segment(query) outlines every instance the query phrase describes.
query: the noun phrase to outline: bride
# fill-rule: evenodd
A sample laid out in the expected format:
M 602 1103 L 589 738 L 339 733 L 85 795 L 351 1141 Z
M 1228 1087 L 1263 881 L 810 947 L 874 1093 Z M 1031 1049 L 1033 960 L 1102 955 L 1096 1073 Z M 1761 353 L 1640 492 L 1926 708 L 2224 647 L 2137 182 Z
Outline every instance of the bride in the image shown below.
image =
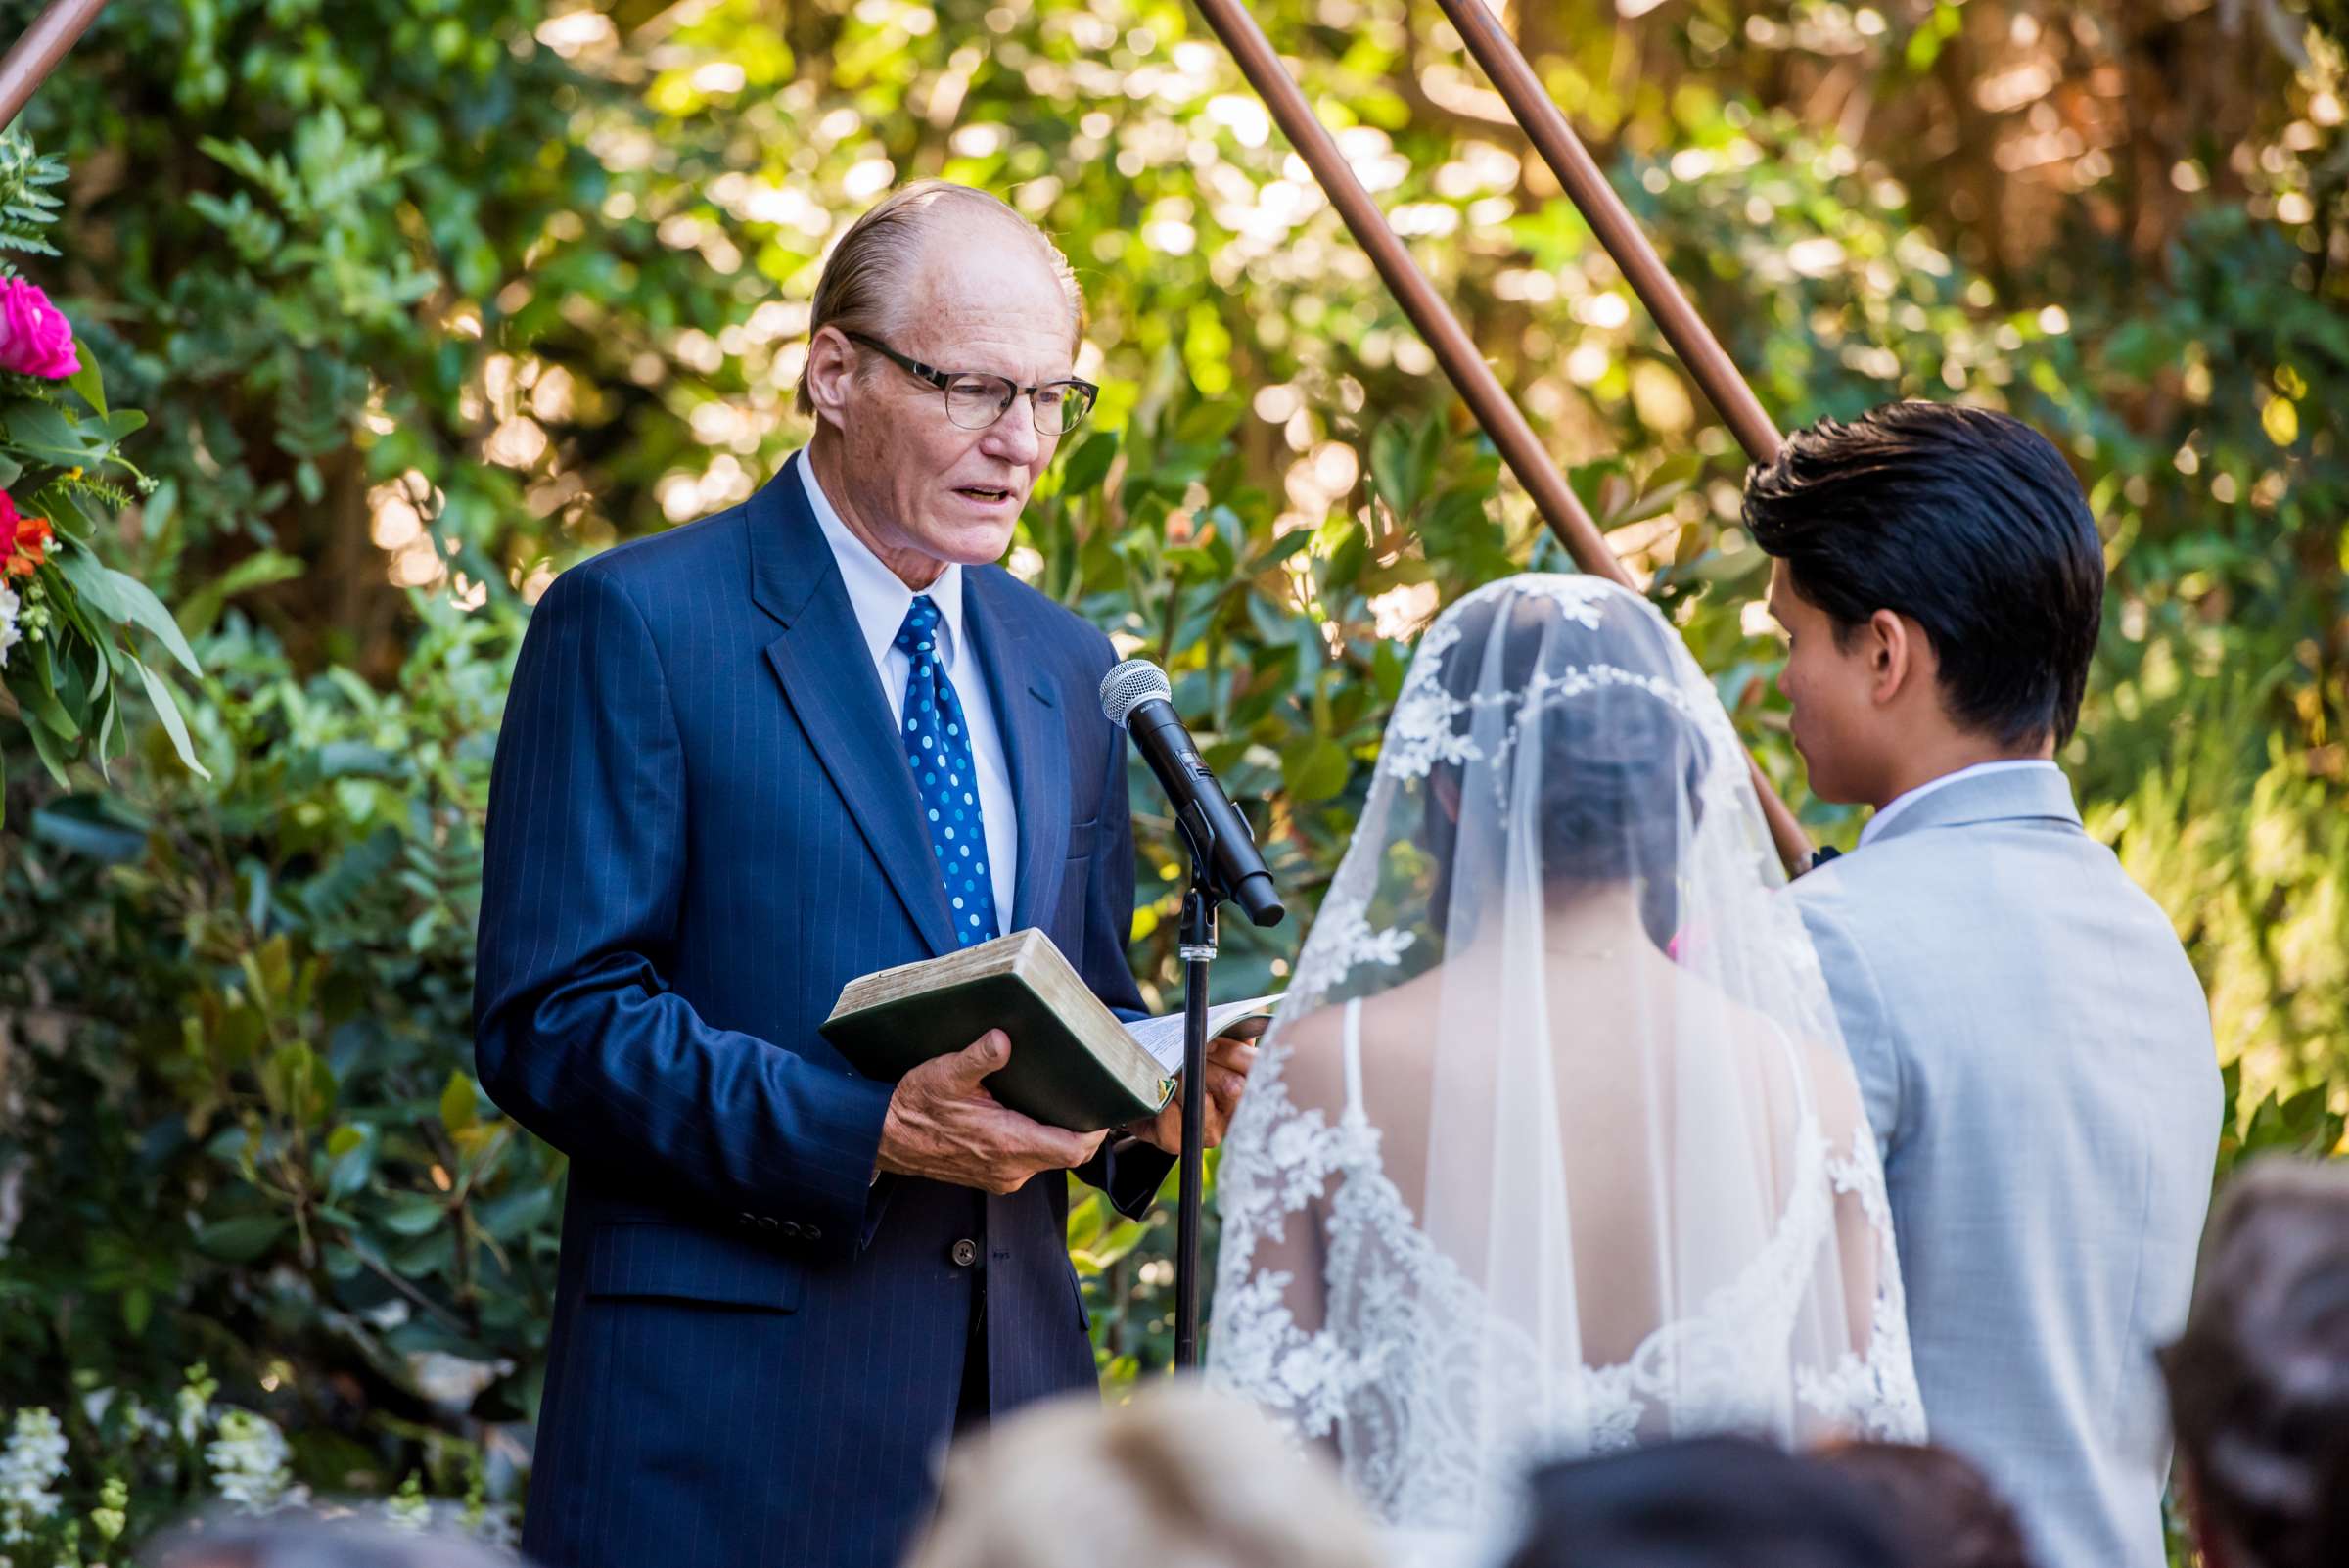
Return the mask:
M 1221 1232 L 1209 1374 L 1328 1450 L 1410 1564 L 1497 1561 L 1528 1463 L 1695 1432 L 1744 1431 L 1794 1446 L 1840 1433 L 1921 1441 L 1923 1431 L 1881 1173 L 1816 955 L 1789 901 L 1728 717 L 1669 623 L 1641 597 L 1593 577 L 1523 575 L 1480 589 L 1443 614 L 1423 639 L 1391 720 L 1366 806 L 1223 1148 L 1219 1176 Z

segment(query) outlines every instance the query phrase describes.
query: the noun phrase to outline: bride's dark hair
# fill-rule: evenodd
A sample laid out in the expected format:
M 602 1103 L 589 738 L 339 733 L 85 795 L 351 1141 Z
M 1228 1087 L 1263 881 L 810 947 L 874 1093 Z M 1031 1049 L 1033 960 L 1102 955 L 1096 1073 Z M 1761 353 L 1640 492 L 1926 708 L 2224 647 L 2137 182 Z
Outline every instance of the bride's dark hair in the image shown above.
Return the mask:
M 1698 787 L 1712 750 L 1689 716 L 1640 680 L 1677 688 L 1668 626 L 1628 598 L 1605 594 L 1586 602 L 1599 623 L 1591 627 L 1542 593 L 1514 592 L 1473 602 L 1458 614 L 1459 637 L 1444 655 L 1443 687 L 1464 705 L 1481 691 L 1508 693 L 1512 755 L 1483 762 L 1510 789 L 1518 767 L 1536 760 L 1542 769 L 1539 856 L 1543 883 L 1551 889 L 1630 884 L 1637 895 L 1647 934 L 1662 948 L 1679 926 L 1680 846 L 1702 819 Z M 1430 772 L 1420 840 L 1434 862 L 1429 918 L 1440 932 L 1449 920 L 1461 793 L 1468 785 L 1463 764 L 1439 761 Z M 1579 672 L 1594 684 L 1569 694 L 1550 684 Z M 1538 760 L 1517 753 L 1519 738 L 1537 736 Z M 1463 733 L 1475 723 L 1473 710 L 1463 710 L 1452 722 Z

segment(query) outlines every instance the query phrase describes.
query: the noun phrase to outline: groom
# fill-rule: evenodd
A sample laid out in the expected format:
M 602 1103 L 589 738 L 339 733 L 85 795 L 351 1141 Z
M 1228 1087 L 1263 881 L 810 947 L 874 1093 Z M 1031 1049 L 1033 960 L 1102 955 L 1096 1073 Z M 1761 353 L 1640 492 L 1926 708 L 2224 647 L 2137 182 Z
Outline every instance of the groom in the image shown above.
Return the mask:
M 1151 1203 L 1179 1138 L 1178 1109 L 1105 1140 L 1039 1125 L 999 1106 L 982 1084 L 1021 1044 L 996 1030 L 889 1084 L 857 1077 L 816 1032 L 846 981 L 1020 928 L 1043 929 L 1107 1003 L 1138 1006 L 1127 960 L 1134 867 L 1123 734 L 1102 717 L 1096 686 L 1115 657 L 1107 637 L 996 568 L 1030 491 L 1092 391 L 1072 376 L 1080 303 L 1066 260 L 1043 235 L 991 196 L 932 182 L 893 194 L 842 236 L 817 284 L 801 407 L 816 419 L 813 440 L 744 506 L 594 557 L 561 576 L 533 614 L 497 750 L 485 851 L 476 1015 L 481 1080 L 500 1106 L 572 1158 L 524 1550 L 553 1568 L 888 1568 L 928 1504 L 935 1457 L 952 1431 L 1039 1397 L 1097 1386 L 1083 1308 L 1064 1244 L 1069 1168 L 1131 1216 Z M 1204 1136 L 1219 1138 L 1254 1047 L 1218 1041 Z
M 1781 680 L 1814 794 L 1875 807 L 1855 851 L 1801 877 L 1792 890 L 1815 939 L 1884 1158 L 1920 1384 L 1932 1436 L 1981 1463 L 2019 1507 L 2047 1568 L 2155 1568 L 2164 1560 L 2161 1504 L 2170 1448 L 2152 1353 L 2184 1320 L 2214 1160 L 2222 1099 L 2206 1002 L 2168 919 L 2084 828 L 2053 752 L 2072 734 L 2100 620 L 2104 571 L 2100 541 L 2077 481 L 2053 445 L 2010 417 L 1976 409 L 1907 401 L 1801 432 L 1748 481 L 1743 517 L 1774 564 L 1769 603 L 1791 642 Z

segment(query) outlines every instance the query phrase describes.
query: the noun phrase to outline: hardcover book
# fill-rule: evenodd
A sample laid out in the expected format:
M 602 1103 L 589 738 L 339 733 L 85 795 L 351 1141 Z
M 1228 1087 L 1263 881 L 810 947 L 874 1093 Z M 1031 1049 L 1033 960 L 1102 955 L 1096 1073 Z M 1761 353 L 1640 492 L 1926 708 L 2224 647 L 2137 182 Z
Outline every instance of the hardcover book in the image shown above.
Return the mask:
M 1082 1132 L 1123 1126 L 1157 1113 L 1171 1098 L 1181 1064 L 1184 1020 L 1179 1012 L 1127 1026 L 1098 999 L 1044 932 L 1030 928 L 945 955 L 869 974 L 848 984 L 819 1032 L 865 1077 L 892 1083 L 922 1062 L 966 1048 L 990 1029 L 1002 1028 L 1011 1039 L 1011 1060 L 984 1084 L 1000 1102 L 1037 1121 Z M 1263 996 L 1211 1008 L 1208 1034 L 1252 1037 L 1268 1025 L 1276 996 Z

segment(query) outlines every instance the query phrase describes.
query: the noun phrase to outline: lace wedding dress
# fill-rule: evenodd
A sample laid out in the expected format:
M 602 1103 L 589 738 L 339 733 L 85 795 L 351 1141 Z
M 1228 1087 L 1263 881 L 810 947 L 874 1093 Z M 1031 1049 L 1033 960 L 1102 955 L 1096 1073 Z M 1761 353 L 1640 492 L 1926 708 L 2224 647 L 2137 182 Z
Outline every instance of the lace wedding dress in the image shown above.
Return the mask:
M 1883 1180 L 1816 955 L 1790 903 L 1727 715 L 1671 627 L 1644 599 L 1592 577 L 1523 576 L 1485 588 L 1447 611 L 1424 637 L 1393 715 L 1367 803 L 1224 1146 L 1218 1178 L 1222 1233 L 1210 1331 L 1210 1376 L 1329 1451 L 1408 1562 L 1439 1568 L 1493 1559 L 1514 1528 L 1518 1482 L 1529 1463 L 1696 1432 L 1750 1432 L 1792 1445 L 1838 1433 L 1917 1440 L 1923 1432 Z

